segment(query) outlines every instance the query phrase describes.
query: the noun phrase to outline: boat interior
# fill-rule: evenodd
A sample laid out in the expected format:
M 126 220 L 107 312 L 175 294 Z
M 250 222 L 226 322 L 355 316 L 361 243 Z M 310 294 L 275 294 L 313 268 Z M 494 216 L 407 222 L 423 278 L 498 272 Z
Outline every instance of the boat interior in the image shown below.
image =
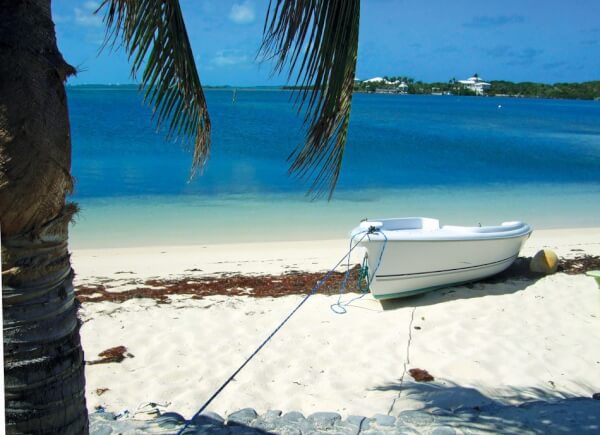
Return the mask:
M 443 236 L 453 235 L 458 236 L 462 235 L 466 237 L 471 236 L 478 237 L 476 236 L 494 235 L 515 236 L 527 234 L 531 232 L 530 228 L 527 224 L 517 221 L 504 222 L 499 225 L 491 226 L 470 226 L 440 225 L 440 221 L 437 219 L 421 217 L 411 217 L 407 218 L 400 218 L 364 220 L 352 234 L 359 232 L 366 231 L 372 228 L 381 232 L 385 232 L 387 236 L 415 234 L 426 234 Z

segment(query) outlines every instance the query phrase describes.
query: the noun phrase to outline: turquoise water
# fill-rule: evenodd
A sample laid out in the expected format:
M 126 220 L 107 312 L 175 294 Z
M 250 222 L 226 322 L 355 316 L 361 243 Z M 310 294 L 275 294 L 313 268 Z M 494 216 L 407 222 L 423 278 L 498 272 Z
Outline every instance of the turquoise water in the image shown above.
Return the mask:
M 150 121 L 151 114 L 134 90 L 101 91 L 69 89 L 69 100 L 73 139 L 73 172 L 77 181 L 74 198 L 83 209 L 72 231 L 73 247 L 96 247 L 341 238 L 362 218 L 388 216 L 431 216 L 453 224 L 491 224 L 506 220 L 524 219 L 537 228 L 596 226 L 600 224 L 600 102 L 490 98 L 370 95 L 355 95 L 347 149 L 339 185 L 332 202 L 312 202 L 304 196 L 307 185 L 287 174 L 286 156 L 303 140 L 301 121 L 290 102 L 291 93 L 280 91 L 238 91 L 235 104 L 230 91 L 207 91 L 207 97 L 213 121 L 212 155 L 203 176 L 189 180 L 191 152 L 180 144 L 166 142 Z

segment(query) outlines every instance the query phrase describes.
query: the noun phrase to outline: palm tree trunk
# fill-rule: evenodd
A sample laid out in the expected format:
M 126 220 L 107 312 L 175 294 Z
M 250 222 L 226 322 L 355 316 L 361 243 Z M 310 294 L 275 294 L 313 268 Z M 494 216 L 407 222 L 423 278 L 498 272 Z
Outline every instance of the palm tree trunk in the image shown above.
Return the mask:
M 39 433 L 84 434 L 88 432 L 83 358 L 72 281 L 73 277 L 67 243 L 69 221 L 77 208 L 66 202 L 66 195 L 72 191 L 73 183 L 70 173 L 71 155 L 70 131 L 64 82 L 75 70 L 65 62 L 58 50 L 50 10 L 50 0 L 0 0 L 0 224 L 2 235 L 2 282 L 6 433 Z

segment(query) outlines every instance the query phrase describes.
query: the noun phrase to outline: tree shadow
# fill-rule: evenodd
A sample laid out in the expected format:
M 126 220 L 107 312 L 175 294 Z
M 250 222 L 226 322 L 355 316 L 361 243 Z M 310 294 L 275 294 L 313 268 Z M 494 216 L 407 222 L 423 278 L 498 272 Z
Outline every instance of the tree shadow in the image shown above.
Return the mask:
M 458 286 L 444 288 L 413 296 L 403 298 L 386 300 L 380 300 L 383 310 L 391 310 L 408 307 L 418 307 L 434 305 L 453 300 L 474 298 L 492 295 L 500 295 L 516 293 L 525 289 L 533 284 L 546 275 L 529 271 L 529 266 L 530 258 L 524 257 L 519 257 L 511 266 L 504 271 L 491 277 L 471 283 Z
M 487 396 L 475 388 L 464 387 L 450 382 L 419 383 L 406 381 L 375 387 L 375 391 L 398 391 L 399 395 L 392 408 L 391 415 L 400 416 L 414 414 L 414 410 L 424 413 L 430 414 L 436 425 L 444 425 L 478 433 L 558 434 L 569 433 L 585 434 L 590 433 L 600 433 L 600 401 L 587 397 L 578 397 L 567 393 L 533 387 L 528 388 L 504 387 L 502 399 L 495 399 Z

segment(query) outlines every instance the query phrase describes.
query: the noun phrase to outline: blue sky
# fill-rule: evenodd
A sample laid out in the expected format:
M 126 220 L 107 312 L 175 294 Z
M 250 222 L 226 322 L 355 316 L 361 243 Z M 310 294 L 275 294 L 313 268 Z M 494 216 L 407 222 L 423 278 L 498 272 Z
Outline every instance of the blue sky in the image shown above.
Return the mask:
M 483 1 L 461 0 L 362 0 L 361 5 L 361 22 L 357 76 L 362 79 L 385 75 L 402 75 L 425 81 L 446 81 L 452 78 L 466 78 L 476 72 L 486 80 L 536 81 L 545 82 L 600 80 L 600 0 L 487 0 Z M 180 0 L 203 85 L 231 84 L 239 86 L 284 84 L 285 77 L 271 77 L 270 65 L 255 63 L 255 56 L 261 40 L 263 22 L 269 0 Z M 98 54 L 105 33 L 101 18 L 91 13 L 100 3 L 94 0 L 53 0 L 52 5 L 59 46 L 66 60 L 80 70 L 77 77 L 70 79 L 69 83 L 132 83 L 126 56 L 122 50 L 113 51 L 106 49 Z

